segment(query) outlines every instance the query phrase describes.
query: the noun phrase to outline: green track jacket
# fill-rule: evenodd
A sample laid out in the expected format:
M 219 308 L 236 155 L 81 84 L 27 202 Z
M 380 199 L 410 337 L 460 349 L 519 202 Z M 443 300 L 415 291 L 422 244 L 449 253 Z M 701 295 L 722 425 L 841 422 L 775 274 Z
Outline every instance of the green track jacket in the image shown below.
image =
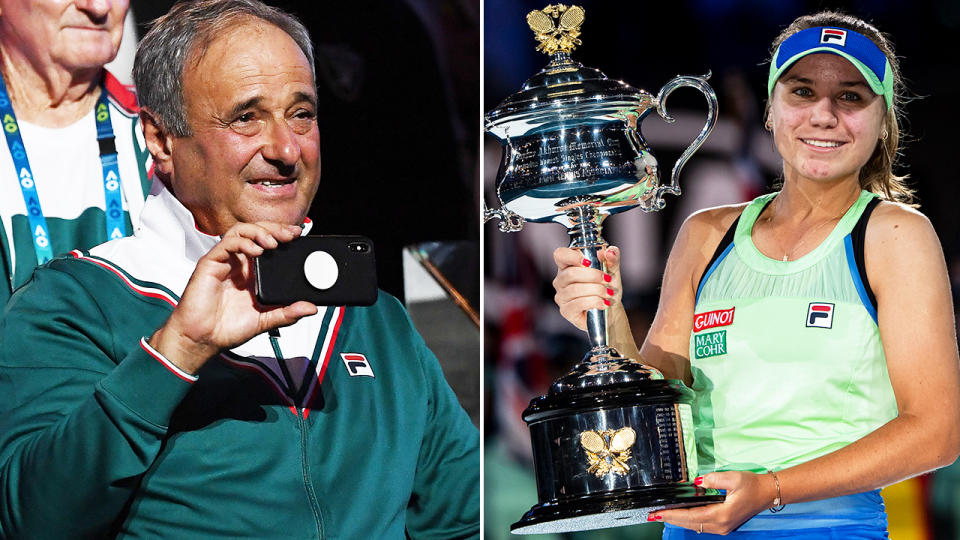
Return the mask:
M 479 436 L 445 381 L 437 361 L 412 326 L 402 306 L 386 293 L 370 308 L 328 307 L 280 332 L 279 346 L 289 377 L 284 376 L 267 336 L 260 336 L 208 362 L 194 378 L 174 368 L 144 341 L 169 317 L 199 257 L 219 239 L 196 231 L 191 214 L 157 183 L 144 209 L 143 224 L 136 235 L 57 259 L 36 271 L 32 280 L 14 294 L 0 323 L 0 538 L 341 538 L 453 538 L 479 535 Z

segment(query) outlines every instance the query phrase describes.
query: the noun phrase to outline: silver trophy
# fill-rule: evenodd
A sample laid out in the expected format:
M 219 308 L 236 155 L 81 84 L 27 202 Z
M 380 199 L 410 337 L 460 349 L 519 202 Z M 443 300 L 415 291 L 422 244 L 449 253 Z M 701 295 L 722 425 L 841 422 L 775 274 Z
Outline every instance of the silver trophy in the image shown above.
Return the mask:
M 705 76 L 677 76 L 654 96 L 575 61 L 569 55 L 578 44 L 584 8 L 559 4 L 528 13 L 527 22 L 539 42 L 538 49 L 551 56 L 550 63 L 485 117 L 485 129 L 499 140 L 504 149 L 495 185 L 501 208 L 484 208 L 484 222 L 497 216 L 501 232 L 521 231 L 524 222 L 559 222 L 568 228 L 572 248 L 579 249 L 594 268 L 600 268 L 599 252 L 607 245 L 601 235 L 601 224 L 608 215 L 638 207 L 647 212 L 663 209 L 665 193 L 680 195 L 678 176 L 684 164 L 706 139 L 716 122 L 717 99 Z M 570 372 L 554 382 L 547 394 L 534 399 L 522 415 L 531 432 L 539 502 L 510 528 L 517 534 L 563 532 L 646 523 L 647 514 L 655 510 L 723 501 L 722 494 L 693 485 L 689 473 L 697 468 L 691 409 L 694 393 L 680 381 L 664 379 L 660 371 L 623 356 L 607 343 L 605 311 L 594 308 L 586 316 L 591 350 Z M 660 184 L 658 163 L 640 134 L 640 125 L 653 109 L 667 122 L 673 122 L 665 107 L 667 98 L 677 87 L 696 87 L 708 98 L 707 123 L 674 165 L 668 184 Z

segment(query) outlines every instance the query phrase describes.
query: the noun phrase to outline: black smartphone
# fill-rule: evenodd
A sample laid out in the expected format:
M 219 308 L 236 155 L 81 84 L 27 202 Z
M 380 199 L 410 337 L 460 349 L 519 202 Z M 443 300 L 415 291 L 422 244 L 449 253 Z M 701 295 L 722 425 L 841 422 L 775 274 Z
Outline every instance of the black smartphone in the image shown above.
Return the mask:
M 333 306 L 367 306 L 375 303 L 378 291 L 373 241 L 365 237 L 356 235 L 332 235 L 328 236 L 304 236 L 279 245 L 276 249 L 268 250 L 254 260 L 257 300 L 263 305 L 288 305 L 301 299 L 318 305 Z

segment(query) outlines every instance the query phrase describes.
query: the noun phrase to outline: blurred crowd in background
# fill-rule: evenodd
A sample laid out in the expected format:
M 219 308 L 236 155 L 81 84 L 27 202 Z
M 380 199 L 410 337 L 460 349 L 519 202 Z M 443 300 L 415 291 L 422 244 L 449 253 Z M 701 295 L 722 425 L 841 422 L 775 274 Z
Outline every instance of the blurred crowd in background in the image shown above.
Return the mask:
M 851 2 L 785 0 L 689 0 L 670 2 L 581 1 L 586 17 L 574 59 L 653 94 L 673 76 L 712 73 L 710 81 L 718 96 L 720 118 L 712 135 L 688 163 L 680 178 L 682 197 L 669 197 L 664 211 L 647 214 L 638 209 L 615 215 L 604 223 L 604 238 L 622 249 L 623 297 L 639 345 L 658 305 L 658 290 L 666 257 L 681 222 L 693 211 L 710 206 L 743 202 L 772 190 L 782 166 L 762 123 L 770 42 L 796 16 L 825 9 L 843 10 L 872 22 L 893 38 L 910 94 L 906 102 L 905 145 L 899 168 L 918 191 L 920 207 L 937 229 L 952 277 L 955 306 L 960 305 L 960 216 L 956 209 L 960 189 L 952 163 L 952 146 L 960 105 L 960 63 L 948 41 L 960 28 L 960 4 L 951 0 L 911 3 L 883 0 Z M 485 537 L 508 538 L 510 525 L 537 501 L 528 431 L 520 415 L 532 397 L 545 393 L 551 381 L 571 368 L 589 348 L 585 335 L 562 319 L 553 301 L 554 248 L 568 244 L 567 230 L 558 224 L 529 224 L 519 233 L 504 234 L 492 220 L 484 229 Z M 543 0 L 484 0 L 484 112 L 494 108 L 549 62 L 547 56 L 535 51 L 536 42 L 524 19 L 528 11 L 545 7 Z M 884 489 L 892 539 L 960 539 L 960 463 L 937 472 Z M 668 109 L 678 122 L 669 125 L 651 113 L 641 129 L 660 164 L 662 180 L 706 120 L 706 104 L 698 91 L 680 90 L 671 96 Z M 484 188 L 487 206 L 498 207 L 494 184 L 502 148 L 492 136 L 484 136 Z M 553 536 L 553 538 L 660 538 L 659 524 Z

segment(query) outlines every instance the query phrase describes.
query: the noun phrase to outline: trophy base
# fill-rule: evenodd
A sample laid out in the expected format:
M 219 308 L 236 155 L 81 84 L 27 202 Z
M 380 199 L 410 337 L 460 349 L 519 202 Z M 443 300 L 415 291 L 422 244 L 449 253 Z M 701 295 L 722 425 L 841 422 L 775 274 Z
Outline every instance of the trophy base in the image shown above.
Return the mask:
M 660 510 L 722 502 L 725 497 L 716 490 L 697 487 L 690 483 L 637 488 L 615 493 L 598 494 L 543 503 L 534 506 L 517 522 L 511 525 L 511 533 L 516 534 L 541 534 L 583 531 L 648 523 L 647 516 Z
M 664 509 L 701 505 L 723 501 L 726 497 L 716 490 L 696 486 L 690 480 L 698 468 L 693 431 L 692 404 L 695 394 L 680 381 L 654 377 L 659 374 L 632 360 L 617 357 L 617 362 L 580 363 L 571 373 L 555 382 L 548 394 L 532 400 L 522 416 L 530 431 L 539 500 L 510 530 L 516 534 L 571 532 L 646 523 L 648 514 Z

